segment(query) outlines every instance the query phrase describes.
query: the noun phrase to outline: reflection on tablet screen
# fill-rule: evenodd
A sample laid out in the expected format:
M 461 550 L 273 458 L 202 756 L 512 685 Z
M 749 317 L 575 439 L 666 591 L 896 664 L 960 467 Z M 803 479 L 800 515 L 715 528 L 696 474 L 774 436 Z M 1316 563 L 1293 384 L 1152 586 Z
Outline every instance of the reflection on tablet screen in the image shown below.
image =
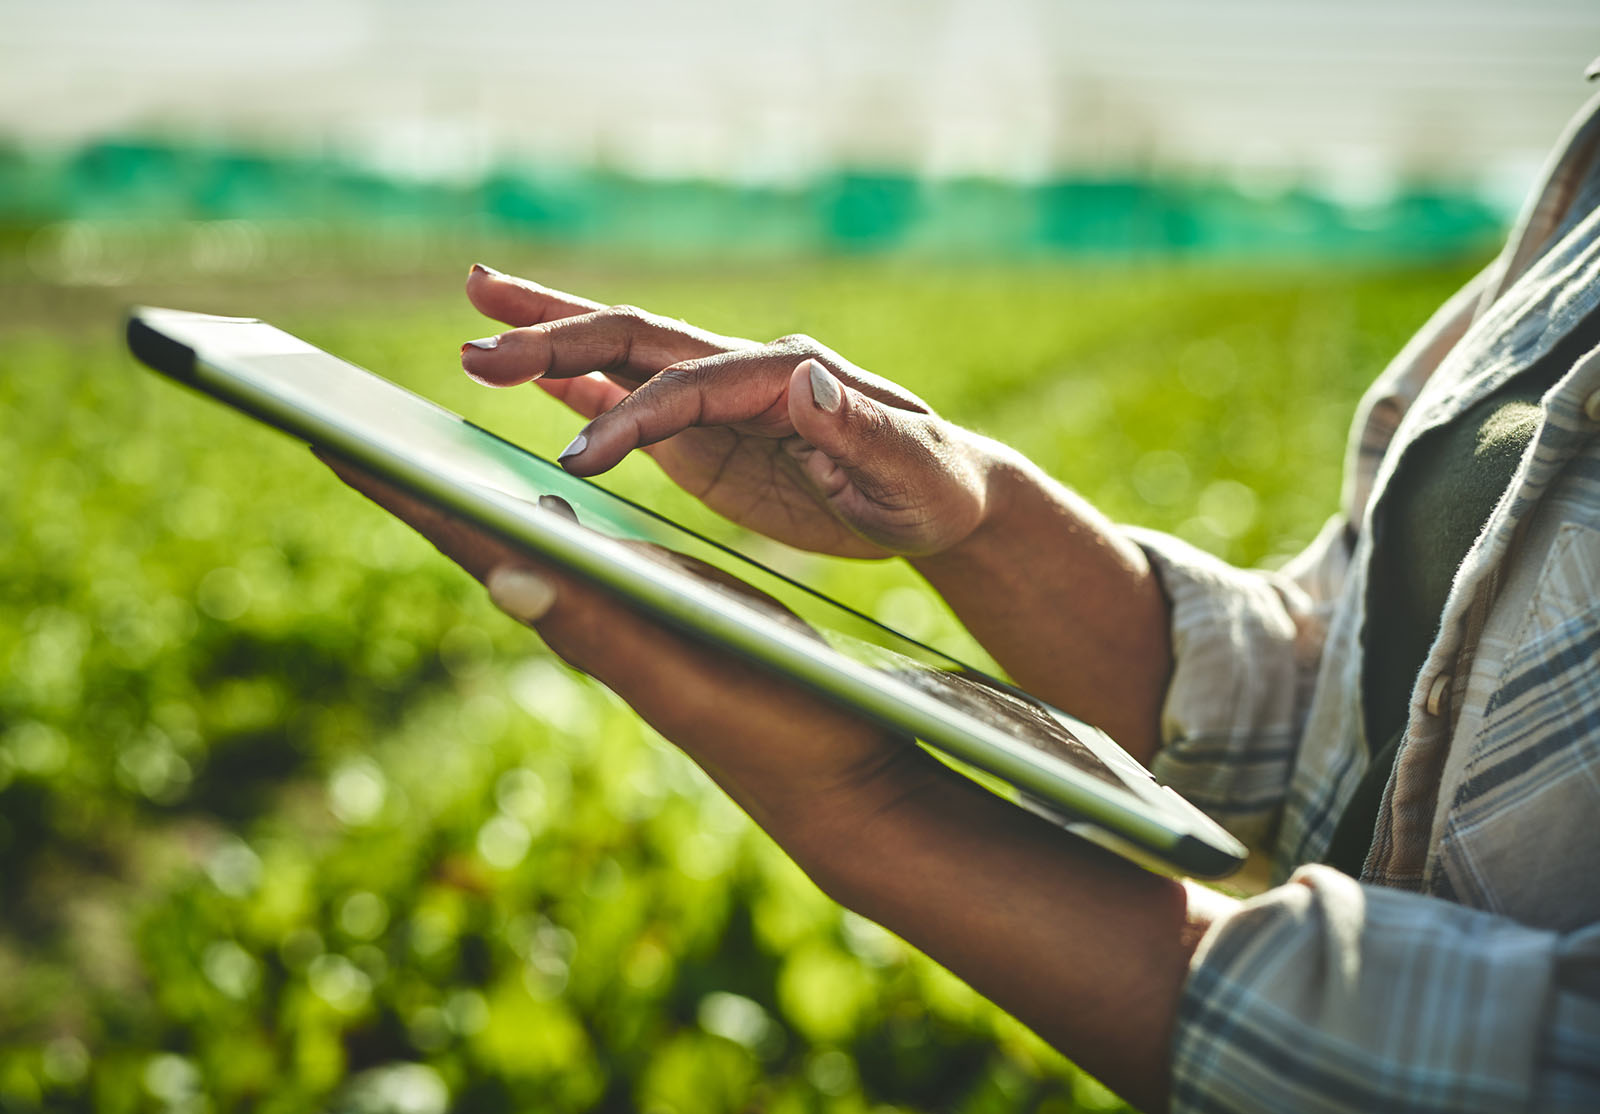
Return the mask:
M 1044 707 L 975 671 L 944 671 L 930 668 L 878 647 L 857 643 L 858 653 L 840 645 L 833 639 L 836 648 L 860 661 L 868 653 L 899 658 L 903 668 L 892 670 L 895 676 L 926 693 L 962 709 L 967 714 L 1036 749 L 1063 760 L 1106 783 L 1125 789 L 1125 782 L 1111 771 L 1091 750 Z

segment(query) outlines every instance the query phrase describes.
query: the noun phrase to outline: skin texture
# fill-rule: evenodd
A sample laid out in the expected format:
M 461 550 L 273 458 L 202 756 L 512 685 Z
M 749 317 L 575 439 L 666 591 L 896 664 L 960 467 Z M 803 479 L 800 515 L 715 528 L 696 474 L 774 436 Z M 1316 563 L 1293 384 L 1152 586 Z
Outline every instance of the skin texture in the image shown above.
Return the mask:
M 1139 757 L 1149 758 L 1170 664 L 1164 601 L 1141 554 L 1086 504 L 1010 451 L 945 422 L 914 397 L 802 336 L 762 345 L 705 332 L 631 308 L 611 308 L 475 267 L 466 287 L 476 308 L 510 326 L 491 347 L 463 345 L 463 367 L 478 381 L 498 387 L 533 381 L 587 418 L 581 450 L 562 458 L 571 472 L 593 476 L 642 448 L 676 481 L 724 515 L 793 545 L 855 557 L 907 556 L 1015 678 L 1047 699 L 1112 731 Z M 532 578 L 534 607 L 515 611 L 566 661 L 610 686 L 656 729 L 683 748 L 832 896 L 923 949 L 1133 1102 L 1153 1111 L 1167 1106 L 1171 1030 L 1190 955 L 1208 925 L 1232 904 L 1203 888 L 1148 874 L 973 786 L 915 746 L 727 654 L 696 644 L 338 460 L 327 459 L 341 478 L 414 527 L 473 576 L 504 586 L 510 569 Z

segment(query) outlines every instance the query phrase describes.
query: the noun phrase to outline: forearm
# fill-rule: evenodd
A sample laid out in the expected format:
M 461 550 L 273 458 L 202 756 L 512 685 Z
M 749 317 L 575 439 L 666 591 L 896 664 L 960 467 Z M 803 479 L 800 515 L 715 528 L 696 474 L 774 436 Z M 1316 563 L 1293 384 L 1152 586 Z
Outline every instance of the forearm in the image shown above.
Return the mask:
M 914 789 L 896 795 L 856 832 L 773 831 L 817 882 L 840 902 L 891 929 L 937 960 L 1129 1100 L 1152 1112 L 1167 1105 L 1170 1037 L 1190 955 L 1211 919 L 1229 902 L 1212 892 L 1147 873 L 982 790 L 932 762 Z
M 1144 553 L 1087 502 L 1011 450 L 987 442 L 979 451 L 990 453 L 989 508 L 982 525 L 960 545 L 933 556 L 914 558 L 912 564 L 951 605 L 958 617 L 1021 687 L 1105 730 L 1140 760 L 1147 762 L 1159 745 L 1160 709 L 1171 667 L 1168 606 Z

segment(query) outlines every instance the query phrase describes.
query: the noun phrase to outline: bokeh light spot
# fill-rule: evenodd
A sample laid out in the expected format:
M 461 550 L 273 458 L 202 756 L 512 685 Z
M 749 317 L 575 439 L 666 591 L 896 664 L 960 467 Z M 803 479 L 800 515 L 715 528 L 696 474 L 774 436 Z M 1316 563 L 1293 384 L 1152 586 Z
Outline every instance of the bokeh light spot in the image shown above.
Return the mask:
M 358 759 L 340 766 L 333 772 L 328 781 L 329 805 L 335 816 L 347 826 L 359 826 L 371 823 L 380 813 L 387 795 L 387 780 L 377 764 L 367 759 Z
M 372 940 L 381 934 L 387 925 L 389 918 L 388 904 L 378 895 L 369 891 L 358 891 L 347 897 L 341 904 L 339 910 L 339 923 L 342 930 L 351 937 L 360 940 Z

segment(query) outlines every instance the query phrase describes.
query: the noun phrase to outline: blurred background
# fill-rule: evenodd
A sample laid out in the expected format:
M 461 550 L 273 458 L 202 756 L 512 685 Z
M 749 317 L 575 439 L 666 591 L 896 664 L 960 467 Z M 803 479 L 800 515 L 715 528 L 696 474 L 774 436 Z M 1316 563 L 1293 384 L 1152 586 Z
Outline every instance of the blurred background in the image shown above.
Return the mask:
M 486 392 L 458 374 L 456 346 L 486 329 L 458 293 L 473 260 L 758 339 L 802 330 L 916 391 L 949 417 L 1016 444 L 1120 518 L 1174 531 L 1241 564 L 1281 562 L 1335 509 L 1344 432 L 1360 390 L 1432 309 L 1488 259 L 1565 122 L 1593 91 L 1580 75 L 1600 46 L 1600 9 L 1586 0 L 1266 2 L 973 0 L 555 5 L 533 2 L 0 0 L 0 740 L 0 1111 L 1067 1111 L 1119 1109 L 1114 1097 L 891 935 L 832 906 L 690 765 L 597 686 L 565 670 L 426 546 L 339 487 L 300 447 L 145 373 L 121 349 L 122 313 L 138 302 L 265 317 L 549 455 L 578 425 L 538 391 Z M 905 568 L 810 559 L 759 548 L 830 592 L 962 657 L 983 655 Z M 720 536 L 737 539 L 639 461 L 606 482 Z

